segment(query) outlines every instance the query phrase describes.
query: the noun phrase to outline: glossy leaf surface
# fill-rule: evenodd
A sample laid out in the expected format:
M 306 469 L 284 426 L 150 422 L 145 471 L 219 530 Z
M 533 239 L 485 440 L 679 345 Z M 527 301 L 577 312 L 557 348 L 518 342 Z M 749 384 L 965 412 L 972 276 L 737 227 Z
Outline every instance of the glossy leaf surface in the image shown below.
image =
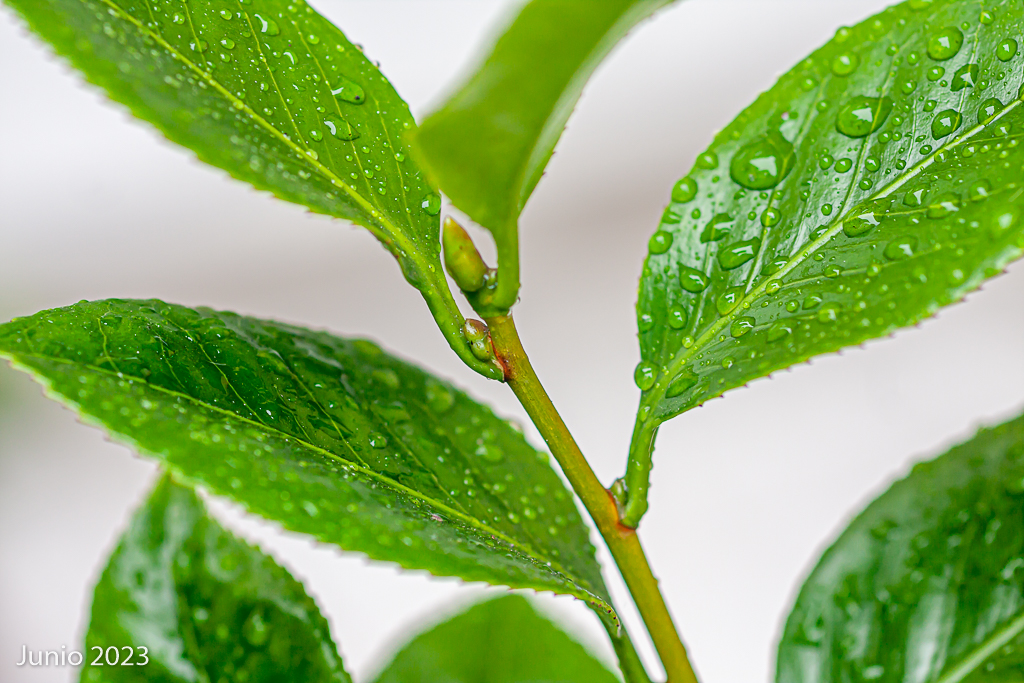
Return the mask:
M 571 594 L 588 602 L 607 617 L 611 611 L 587 531 L 567 490 L 549 464 L 549 456 L 532 448 L 519 431 L 455 388 L 388 354 L 372 343 L 206 309 L 195 310 L 154 301 L 109 300 L 56 309 L 0 326 L 0 354 L 44 383 L 50 393 L 84 417 L 140 451 L 158 458 L 176 473 L 291 529 L 368 556 L 443 576 Z
M 779 645 L 778 683 L 825 683 L 845 681 L 928 681 L 977 683 L 1020 680 L 1024 664 L 1024 416 L 993 429 L 982 431 L 973 439 L 933 461 L 920 464 L 862 512 L 827 551 L 802 588 Z
M 417 636 L 401 650 L 377 679 L 376 683 L 571 683 L 614 683 L 617 679 L 578 643 L 537 612 L 524 597 L 512 595 L 479 604 Z
M 628 30 L 671 0 L 533 0 L 527 4 L 466 83 L 412 135 L 413 150 L 424 169 L 457 206 L 493 233 L 498 247 L 499 277 L 495 301 L 506 308 L 514 303 L 519 285 L 517 223 L 519 214 L 537 184 L 587 80 L 599 64 Z
M 1024 54 L 1016 47 L 1024 31 L 1024 18 L 1015 2 L 979 3 L 972 0 L 911 0 L 836 34 L 834 39 L 784 76 L 721 133 L 672 192 L 643 271 L 637 308 L 642 358 L 635 377 L 643 392 L 633 447 L 635 460 L 648 454 L 659 423 L 735 387 L 808 358 L 883 335 L 932 315 L 939 307 L 957 301 L 1024 252 L 1024 158 L 1019 141 L 1024 129 L 1021 87 L 1024 76 Z M 638 471 L 627 483 L 631 493 L 644 485 Z
M 227 680 L 266 683 L 301 681 L 305 683 L 350 683 L 329 632 L 329 625 L 301 584 L 268 556 L 234 536 L 210 517 L 194 492 L 165 476 L 136 514 L 105 569 L 94 592 L 91 619 L 86 637 L 86 665 L 82 669 L 82 682 L 214 682 Z
M 496 379 L 501 373 L 474 358 L 460 332 L 463 321 L 445 281 L 440 262 L 440 199 L 408 156 L 403 136 L 416 126 L 407 106 L 368 58 L 335 27 L 301 0 L 166 0 L 5 0 L 26 19 L 30 27 L 115 100 L 128 106 L 134 115 L 155 125 L 168 139 L 192 149 L 202 160 L 279 197 L 308 207 L 315 212 L 349 220 L 368 228 L 396 257 L 407 280 L 421 291 L 450 344 L 471 367 Z

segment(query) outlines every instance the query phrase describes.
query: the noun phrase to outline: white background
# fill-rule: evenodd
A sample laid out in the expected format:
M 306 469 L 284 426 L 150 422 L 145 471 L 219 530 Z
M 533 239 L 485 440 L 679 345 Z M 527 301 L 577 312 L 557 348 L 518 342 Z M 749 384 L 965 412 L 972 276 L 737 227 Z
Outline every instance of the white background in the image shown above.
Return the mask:
M 1007 419 L 1024 406 L 1024 268 L 1018 267 L 918 328 L 757 382 L 663 426 L 656 454 L 655 485 L 641 536 L 705 683 L 750 683 L 772 679 L 774 641 L 802 577 L 845 520 L 914 461 L 967 437 L 978 425 Z M 525 416 L 505 387 L 474 376 L 449 352 L 418 297 L 368 233 L 270 198 L 203 166 L 104 99 L 26 33 L 8 10 L 0 10 L 0 320 L 89 298 L 156 297 L 185 304 L 214 306 L 377 339 L 395 352 L 450 378 L 522 422 Z M 522 222 L 523 291 L 515 317 L 536 367 L 603 482 L 621 474 L 638 393 L 630 378 L 638 358 L 633 307 L 645 247 L 672 185 L 722 125 L 841 24 L 855 22 L 884 7 L 885 0 L 689 0 L 636 30 L 593 79 Z M 21 648 L 50 649 L 80 644 L 92 584 L 134 507 L 156 470 L 42 398 L 27 379 L 0 368 L 0 681 L 70 681 L 69 670 L 17 669 Z M 342 555 L 218 505 L 220 516 L 290 567 L 323 606 L 350 670 L 365 682 L 408 630 L 475 598 L 483 589 Z M 421 117 L 466 63 L 507 4 L 490 0 L 321 0 L 316 5 L 366 48 Z M 604 657 L 610 656 L 595 619 L 578 602 L 542 595 L 539 603 Z M 654 661 L 633 613 L 626 616 L 648 661 Z M 608 573 L 614 592 L 622 597 L 618 576 Z

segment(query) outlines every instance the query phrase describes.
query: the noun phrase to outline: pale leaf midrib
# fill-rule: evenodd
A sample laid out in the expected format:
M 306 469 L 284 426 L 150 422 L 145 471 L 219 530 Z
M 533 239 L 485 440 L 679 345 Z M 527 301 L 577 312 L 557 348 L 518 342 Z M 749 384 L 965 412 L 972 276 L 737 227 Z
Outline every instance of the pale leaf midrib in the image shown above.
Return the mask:
M 558 562 L 521 543 L 470 515 L 451 508 L 447 505 L 365 467 L 345 460 L 333 453 L 286 432 L 207 403 L 188 395 L 150 383 L 146 379 L 123 373 L 118 373 L 86 363 L 32 353 L 20 354 L 9 352 L 0 352 L 0 356 L 22 367 L 33 376 L 45 382 L 47 386 L 66 401 L 73 400 L 53 388 L 53 382 L 37 370 L 19 362 L 19 358 L 33 359 L 84 368 L 112 378 L 132 380 L 143 386 L 167 395 L 182 399 L 192 404 L 247 424 L 285 439 L 292 440 L 311 451 L 338 462 L 370 478 L 385 484 L 448 514 L 481 532 L 501 540 L 516 549 L 539 566 L 552 571 L 563 578 L 571 587 L 577 587 L 602 605 L 608 604 L 606 600 L 586 587 Z M 149 450 L 141 447 L 135 439 L 126 437 L 141 450 Z

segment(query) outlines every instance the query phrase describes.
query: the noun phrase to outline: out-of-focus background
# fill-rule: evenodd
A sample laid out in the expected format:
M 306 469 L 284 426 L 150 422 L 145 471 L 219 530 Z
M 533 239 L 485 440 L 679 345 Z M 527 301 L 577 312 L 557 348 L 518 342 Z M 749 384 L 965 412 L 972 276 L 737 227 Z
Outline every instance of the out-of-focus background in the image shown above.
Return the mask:
M 920 459 L 1024 408 L 1024 268 L 1019 264 L 967 300 L 919 327 L 754 383 L 666 424 L 659 437 L 651 511 L 642 526 L 642 539 L 705 683 L 765 683 L 773 677 L 774 641 L 799 584 L 818 554 L 857 509 Z M 142 296 L 216 307 L 377 339 L 393 352 L 438 372 L 523 423 L 526 417 L 505 387 L 474 376 L 450 353 L 417 295 L 369 233 L 273 199 L 197 162 L 82 82 L 3 9 L 0 21 L 0 320 L 86 299 Z M 533 362 L 603 482 L 621 474 L 638 394 L 631 375 L 638 358 L 633 307 L 646 242 L 674 183 L 720 127 L 842 24 L 854 23 L 885 7 L 885 0 L 688 0 L 638 28 L 601 68 L 589 86 L 522 221 L 523 291 L 516 319 Z M 156 469 L 46 400 L 25 377 L 0 367 L 0 682 L 65 682 L 78 675 L 72 669 L 15 667 L 23 645 L 39 650 L 81 646 L 92 586 L 136 503 L 152 482 Z M 321 547 L 217 503 L 217 516 L 290 567 L 324 608 L 350 671 L 364 682 L 411 630 L 493 590 L 407 572 Z M 321 0 L 312 2 L 377 60 L 419 117 L 429 110 L 510 9 L 499 0 Z M 596 621 L 580 603 L 543 594 L 539 605 L 606 659 L 612 658 Z M 654 659 L 634 613 L 626 614 L 647 661 Z M 615 594 L 624 598 L 617 575 L 608 573 Z

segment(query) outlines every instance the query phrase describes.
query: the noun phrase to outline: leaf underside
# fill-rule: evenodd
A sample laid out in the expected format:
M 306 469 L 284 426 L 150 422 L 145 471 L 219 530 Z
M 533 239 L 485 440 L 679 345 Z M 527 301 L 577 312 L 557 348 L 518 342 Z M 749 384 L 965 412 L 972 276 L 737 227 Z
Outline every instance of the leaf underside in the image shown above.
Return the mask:
M 252 683 L 299 681 L 314 683 L 350 683 L 331 637 L 328 623 L 301 584 L 271 558 L 234 536 L 210 517 L 192 489 L 176 484 L 166 474 L 136 514 L 104 571 L 94 592 L 90 623 L 85 640 L 87 659 L 81 675 L 82 683 L 153 681 L 169 683 L 233 681 L 243 680 Z M 102 654 L 99 665 L 92 665 L 98 652 Z
M 1024 416 L 993 429 L 982 430 L 975 438 L 931 462 L 921 463 L 863 511 L 824 555 L 801 590 L 778 647 L 778 683 L 825 683 L 845 681 L 936 681 L 940 683 L 992 683 L 1021 680 L 1024 669 Z
M 537 184 L 586 82 L 600 63 L 633 26 L 673 0 L 533 0 L 527 4 L 471 76 L 438 111 L 429 116 L 411 136 L 412 150 L 429 176 L 463 212 L 495 234 L 500 268 L 514 267 L 518 290 L 518 217 Z M 509 285 L 501 281 L 503 274 L 499 269 L 499 290 Z M 515 301 L 514 291 L 510 291 L 508 305 Z
M 548 620 L 537 613 L 526 599 L 516 594 L 481 603 L 417 636 L 402 649 L 377 679 L 376 683 L 559 683 L 614 683 L 617 679 L 581 646 Z
M 350 220 L 369 229 L 398 260 L 406 279 L 421 291 L 450 344 L 471 367 L 491 377 L 501 376 L 494 368 L 475 359 L 459 332 L 463 320 L 448 289 L 440 263 L 439 221 L 440 199 L 408 156 L 403 136 L 416 125 L 406 105 L 379 71 L 342 32 L 300 0 L 4 0 L 24 17 L 29 26 L 113 99 L 128 106 L 134 115 L 153 124 L 169 139 L 194 151 L 200 159 L 280 198 L 306 206 L 314 212 Z
M 341 548 L 442 576 L 569 594 L 585 600 L 606 618 L 615 621 L 584 522 L 545 454 L 532 448 L 518 430 L 448 384 L 386 354 L 373 343 L 205 309 L 194 310 L 157 301 L 108 300 L 47 311 L 0 326 L 0 355 L 31 374 L 62 402 L 121 441 L 165 463 L 176 475 L 237 501 L 256 514 Z
M 643 392 L 636 430 L 650 437 L 661 422 L 735 387 L 817 355 L 879 337 L 932 315 L 939 307 L 959 300 L 1024 252 L 1024 158 L 1019 147 L 1024 128 L 1021 86 L 1024 75 L 1024 18 L 1016 1 L 982 2 L 975 0 L 911 0 L 837 33 L 834 39 L 784 76 L 720 134 L 673 191 L 644 267 L 637 307 L 642 358 L 635 377 Z

